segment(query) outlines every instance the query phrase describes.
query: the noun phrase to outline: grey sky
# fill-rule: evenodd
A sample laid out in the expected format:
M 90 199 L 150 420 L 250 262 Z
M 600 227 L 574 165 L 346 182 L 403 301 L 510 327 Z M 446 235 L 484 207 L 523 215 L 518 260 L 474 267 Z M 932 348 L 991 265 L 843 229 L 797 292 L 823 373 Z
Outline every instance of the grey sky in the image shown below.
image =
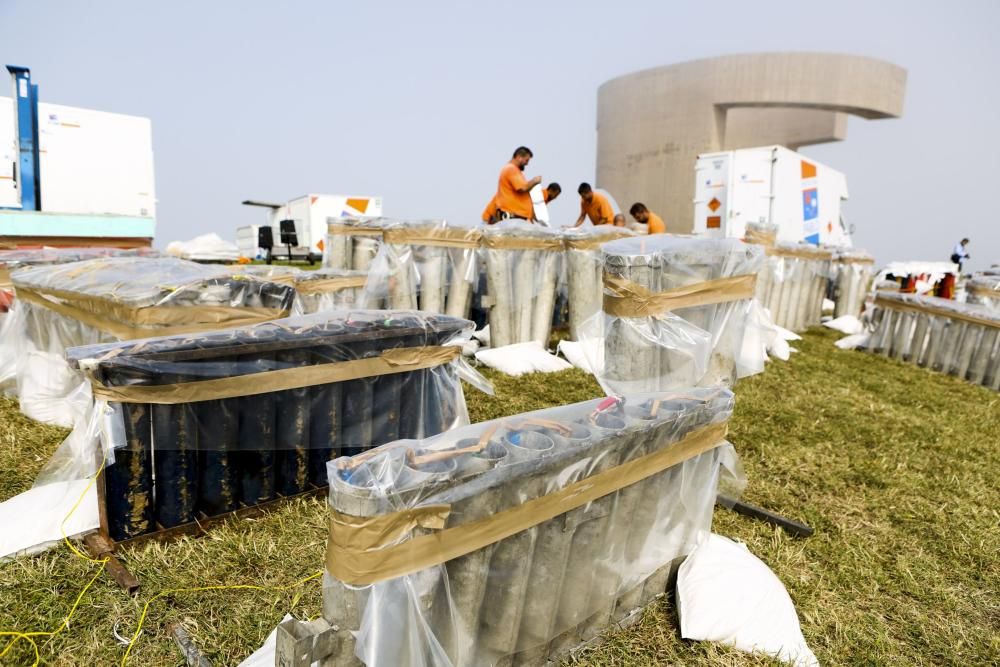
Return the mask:
M 1000 77 L 999 2 L 744 2 L 548 2 L 544 3 L 410 2 L 52 2 L 0 0 L 0 62 L 30 66 L 43 101 L 151 117 L 153 125 L 158 203 L 158 244 L 212 230 L 232 240 L 237 226 L 260 221 L 260 211 L 239 206 L 245 197 L 281 201 L 307 193 L 382 195 L 388 216 L 444 217 L 455 223 L 473 224 L 495 188 L 498 170 L 519 143 L 531 146 L 536 156 L 527 173 L 563 183 L 566 194 L 552 206 L 557 225 L 573 222 L 578 209 L 575 184 L 594 179 L 596 89 L 605 80 L 633 70 L 726 53 L 801 50 L 854 53 L 883 58 L 907 68 L 909 79 L 903 119 L 876 121 L 851 119 L 846 142 L 806 148 L 804 152 L 846 173 L 851 196 L 844 215 L 857 228 L 856 241 L 880 259 L 945 259 L 960 236 L 971 236 L 972 269 L 1000 262 L 1000 227 L 991 212 L 1000 164 Z

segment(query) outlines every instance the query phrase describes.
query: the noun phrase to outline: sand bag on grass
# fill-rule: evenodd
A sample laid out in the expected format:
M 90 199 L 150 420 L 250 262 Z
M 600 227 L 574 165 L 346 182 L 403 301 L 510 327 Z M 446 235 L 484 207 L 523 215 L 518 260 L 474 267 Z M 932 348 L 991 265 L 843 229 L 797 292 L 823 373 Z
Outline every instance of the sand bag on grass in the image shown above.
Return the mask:
M 820 665 L 802 635 L 794 605 L 783 584 L 765 564 L 751 553 L 745 545 L 712 533 L 685 560 L 679 570 L 676 590 L 682 637 L 686 639 L 716 641 L 747 652 L 759 651 L 773 656 L 797 667 L 811 667 Z

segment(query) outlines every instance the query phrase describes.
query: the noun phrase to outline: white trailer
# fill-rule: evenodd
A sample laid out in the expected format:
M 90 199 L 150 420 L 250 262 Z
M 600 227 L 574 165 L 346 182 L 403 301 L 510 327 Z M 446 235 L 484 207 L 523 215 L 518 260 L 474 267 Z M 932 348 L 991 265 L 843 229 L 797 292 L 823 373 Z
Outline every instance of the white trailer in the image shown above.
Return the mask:
M 851 235 L 841 215 L 842 201 L 849 198 L 844 174 L 782 146 L 766 146 L 698 155 L 696 166 L 693 234 L 714 237 L 743 238 L 748 222 L 772 223 L 778 227 L 778 242 L 799 242 L 846 247 L 851 247 Z
M 38 119 L 41 211 L 68 214 L 105 214 L 154 218 L 156 207 L 151 122 L 145 118 L 54 104 L 38 103 Z M 17 152 L 13 99 L 0 97 L 0 207 L 20 208 L 21 202 L 14 169 Z
M 323 256 L 328 218 L 349 217 L 378 217 L 383 214 L 381 197 L 309 194 L 292 200 L 285 204 L 271 204 L 254 201 L 244 201 L 246 205 L 262 206 L 268 209 L 267 220 L 263 226 L 271 226 L 276 255 L 282 253 L 280 222 L 284 220 L 294 220 L 297 243 L 292 249 L 293 254 L 318 259 Z M 239 244 L 241 253 L 253 251 L 252 257 L 257 255 L 256 241 L 258 225 L 237 228 L 237 239 L 246 239 Z

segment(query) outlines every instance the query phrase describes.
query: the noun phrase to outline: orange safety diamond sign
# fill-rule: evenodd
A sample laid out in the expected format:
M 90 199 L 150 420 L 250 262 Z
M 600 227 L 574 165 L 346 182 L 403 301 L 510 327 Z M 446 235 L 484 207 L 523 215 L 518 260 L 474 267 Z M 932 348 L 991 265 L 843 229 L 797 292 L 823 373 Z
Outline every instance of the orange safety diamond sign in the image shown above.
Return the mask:
M 713 197 L 707 205 L 708 207 L 713 213 L 716 212 L 721 205 L 721 202 L 717 198 Z

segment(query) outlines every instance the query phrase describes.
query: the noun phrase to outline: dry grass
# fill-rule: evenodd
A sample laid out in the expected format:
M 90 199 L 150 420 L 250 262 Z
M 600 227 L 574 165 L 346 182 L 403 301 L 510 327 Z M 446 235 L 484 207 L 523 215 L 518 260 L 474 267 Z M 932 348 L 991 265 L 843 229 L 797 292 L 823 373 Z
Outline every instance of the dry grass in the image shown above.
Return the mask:
M 995 481 L 1000 472 L 1000 396 L 988 390 L 884 359 L 834 349 L 832 333 L 813 333 L 798 345 L 803 351 L 786 364 L 773 363 L 765 374 L 740 383 L 732 436 L 750 478 L 747 499 L 813 525 L 816 536 L 799 541 L 765 525 L 719 510 L 714 530 L 745 541 L 785 582 L 799 611 L 805 637 L 823 664 L 979 665 L 1000 663 L 1000 492 Z M 318 570 L 323 558 L 325 513 L 320 500 L 300 500 L 262 519 L 233 522 L 204 538 L 126 550 L 123 557 L 143 582 L 143 592 L 134 600 L 100 576 L 68 629 L 42 647 L 44 665 L 108 665 L 120 661 L 123 651 L 111 633 L 131 634 L 145 601 L 163 589 L 222 584 L 287 585 Z M 252 651 L 286 612 L 305 618 L 320 613 L 319 583 L 312 582 L 298 589 L 280 592 L 217 591 L 173 594 L 155 602 L 129 665 L 183 665 L 165 630 L 168 623 L 181 620 L 215 665 L 235 664 Z M 56 628 L 94 568 L 63 549 L 0 564 L 0 630 Z M 669 601 L 648 611 L 641 623 L 581 657 L 580 665 L 766 665 L 769 660 L 679 638 L 674 610 Z M 469 393 L 470 410 L 475 421 L 595 396 L 599 389 L 584 373 L 574 372 L 516 379 L 493 376 L 499 390 L 496 398 Z M 0 499 L 26 488 L 62 435 L 60 430 L 43 428 L 17 416 L 15 403 L 0 402 Z M 7 664 L 31 663 L 25 645 L 19 645 L 0 662 Z

